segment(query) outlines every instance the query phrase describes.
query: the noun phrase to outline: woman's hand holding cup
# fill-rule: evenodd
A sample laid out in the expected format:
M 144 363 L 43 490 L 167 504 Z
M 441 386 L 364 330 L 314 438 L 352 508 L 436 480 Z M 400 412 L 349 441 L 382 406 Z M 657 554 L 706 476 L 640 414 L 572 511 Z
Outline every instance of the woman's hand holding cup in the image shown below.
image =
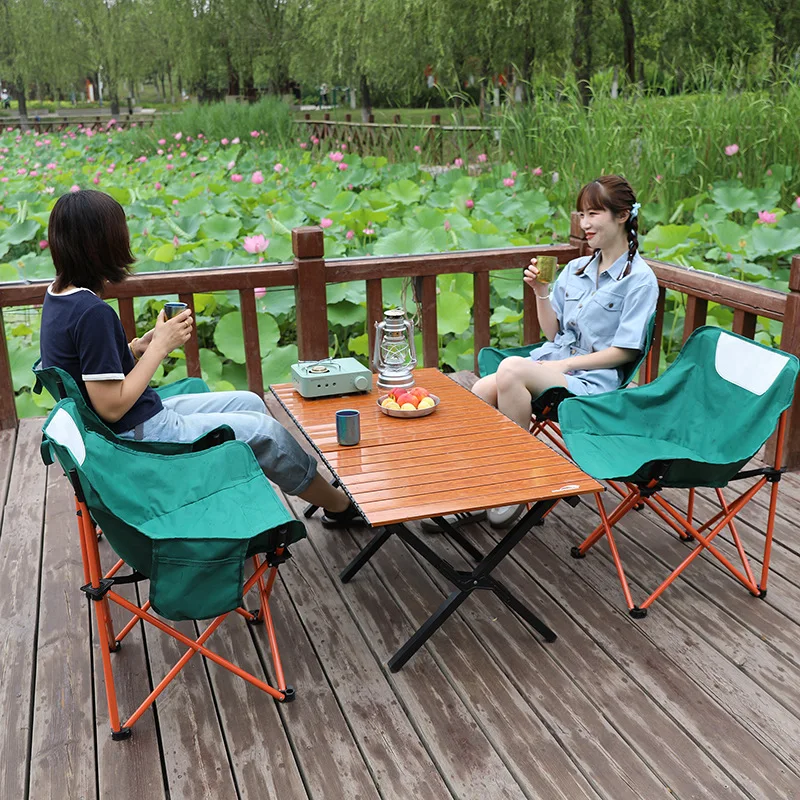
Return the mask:
M 162 357 L 166 357 L 169 353 L 185 344 L 191 336 L 193 325 L 192 311 L 188 308 L 168 320 L 164 309 L 162 309 L 157 319 L 150 347 L 155 346 L 161 351 Z
M 529 265 L 524 269 L 523 279 L 534 291 L 537 297 L 543 298 L 547 296 L 547 292 L 543 293 L 537 291 L 537 287 L 546 287 L 555 278 L 555 269 L 557 262 L 556 258 L 552 256 L 543 256 L 539 258 L 532 258 Z

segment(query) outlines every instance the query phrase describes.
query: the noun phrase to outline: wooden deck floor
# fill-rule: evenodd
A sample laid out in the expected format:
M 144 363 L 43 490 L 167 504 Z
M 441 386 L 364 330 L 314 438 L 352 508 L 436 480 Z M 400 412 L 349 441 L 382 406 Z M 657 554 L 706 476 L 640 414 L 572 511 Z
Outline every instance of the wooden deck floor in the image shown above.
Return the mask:
M 129 742 L 111 742 L 97 646 L 84 596 L 71 490 L 56 469 L 45 470 L 39 459 L 40 420 L 24 420 L 17 431 L 0 434 L 0 800 L 31 798 L 85 799 L 276 798 L 283 800 L 419 800 L 527 798 L 540 800 L 695 798 L 800 799 L 800 540 L 796 527 L 800 498 L 800 478 L 788 475 L 783 483 L 768 599 L 753 599 L 710 559 L 700 559 L 641 622 L 622 612 L 621 591 L 604 545 L 579 562 L 568 553 L 596 519 L 592 506 L 562 507 L 505 562 L 500 573 L 560 635 L 557 642 L 546 646 L 488 593 L 476 593 L 399 674 L 388 673 L 384 662 L 442 599 L 447 587 L 396 540 L 389 543 L 351 585 L 342 586 L 336 575 L 368 535 L 362 531 L 329 532 L 315 522 L 282 571 L 274 602 L 285 669 L 298 694 L 296 703 L 278 707 L 264 694 L 197 657 L 137 725 Z M 630 516 L 619 543 L 636 591 L 655 586 L 687 550 L 645 513 Z M 121 708 L 130 711 L 177 658 L 178 648 L 151 630 L 133 633 L 114 657 Z M 265 633 L 233 617 L 209 642 L 256 673 L 264 673 Z M 741 530 L 751 553 L 761 553 L 764 502 L 750 509 Z M 457 563 L 461 556 L 442 535 L 427 538 Z M 494 537 L 492 529 L 474 524 L 469 533 L 483 547 Z

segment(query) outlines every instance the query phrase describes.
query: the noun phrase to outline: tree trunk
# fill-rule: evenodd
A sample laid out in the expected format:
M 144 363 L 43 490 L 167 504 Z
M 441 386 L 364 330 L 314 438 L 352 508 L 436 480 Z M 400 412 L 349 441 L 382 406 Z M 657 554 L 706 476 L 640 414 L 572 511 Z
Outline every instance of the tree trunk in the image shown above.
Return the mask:
M 171 65 L 168 65 L 167 73 L 170 96 L 170 101 L 173 106 L 175 105 L 175 97 L 173 84 L 172 71 Z
M 582 104 L 586 107 L 589 105 L 591 97 L 590 82 L 593 67 L 592 58 L 591 32 L 592 12 L 592 0 L 578 0 L 576 10 L 573 46 L 573 63 Z
M 20 76 L 17 80 L 16 85 L 11 88 L 18 103 L 18 112 L 21 119 L 25 124 L 27 121 L 28 115 L 24 80 Z
M 481 80 L 480 84 L 479 95 L 479 117 L 482 122 L 485 118 L 486 104 L 486 87 L 485 80 Z
M 361 96 L 361 110 L 362 122 L 367 123 L 372 112 L 369 84 L 366 75 L 362 73 L 359 80 L 359 92 Z
M 161 88 L 161 94 L 162 102 L 166 102 L 166 94 L 165 77 L 162 72 L 160 76 Z
M 788 31 L 785 22 L 785 9 L 778 9 L 775 15 L 773 30 L 772 69 L 773 77 L 777 78 L 781 71 L 781 67 L 785 64 L 788 54 L 787 39 Z
M 526 40 L 523 52 L 522 73 L 521 77 L 523 82 L 526 100 L 530 101 L 531 97 L 530 87 L 532 80 L 532 71 L 535 55 L 535 35 L 530 31 Z
M 635 83 L 636 79 L 635 66 L 635 29 L 630 0 L 618 0 L 618 10 L 622 26 L 623 34 L 623 45 L 625 70 L 631 84 Z

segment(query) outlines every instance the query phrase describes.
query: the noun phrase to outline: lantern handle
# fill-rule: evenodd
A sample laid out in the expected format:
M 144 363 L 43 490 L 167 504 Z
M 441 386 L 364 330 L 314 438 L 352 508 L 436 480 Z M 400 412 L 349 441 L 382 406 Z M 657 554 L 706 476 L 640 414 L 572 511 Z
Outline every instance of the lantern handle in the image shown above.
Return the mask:
M 408 335 L 410 354 L 412 363 L 411 367 L 412 371 L 416 366 L 418 362 L 416 353 L 414 337 L 414 326 L 412 321 L 407 318 L 404 318 L 404 324 L 408 331 Z
M 381 330 L 381 324 L 377 320 L 374 324 L 375 330 L 374 346 L 372 360 L 370 367 L 372 372 L 379 372 L 379 360 L 381 336 L 380 334 Z

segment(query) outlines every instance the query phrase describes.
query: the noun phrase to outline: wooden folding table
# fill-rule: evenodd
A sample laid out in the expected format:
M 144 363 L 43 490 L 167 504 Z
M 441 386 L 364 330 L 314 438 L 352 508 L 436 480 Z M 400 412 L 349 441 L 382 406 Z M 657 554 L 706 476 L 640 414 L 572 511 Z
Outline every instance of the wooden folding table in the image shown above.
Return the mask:
M 475 589 L 489 589 L 550 642 L 557 636 L 501 582 L 491 576 L 492 571 L 559 500 L 602 491 L 600 484 L 482 400 L 434 368 L 415 371 L 416 382 L 441 399 L 435 413 L 418 419 L 401 419 L 384 416 L 377 404 L 378 392 L 329 398 L 305 399 L 289 384 L 271 386 L 273 393 L 373 528 L 384 526 L 341 573 L 342 582 L 348 582 L 394 533 L 456 586 L 446 600 L 389 661 L 390 670 L 397 671 Z M 528 502 L 533 506 L 486 555 L 444 520 L 445 515 Z M 457 570 L 404 525 L 407 521 L 433 517 L 477 563 L 471 571 Z M 357 446 L 339 446 L 336 436 L 335 411 L 347 408 L 360 410 L 362 438 Z

